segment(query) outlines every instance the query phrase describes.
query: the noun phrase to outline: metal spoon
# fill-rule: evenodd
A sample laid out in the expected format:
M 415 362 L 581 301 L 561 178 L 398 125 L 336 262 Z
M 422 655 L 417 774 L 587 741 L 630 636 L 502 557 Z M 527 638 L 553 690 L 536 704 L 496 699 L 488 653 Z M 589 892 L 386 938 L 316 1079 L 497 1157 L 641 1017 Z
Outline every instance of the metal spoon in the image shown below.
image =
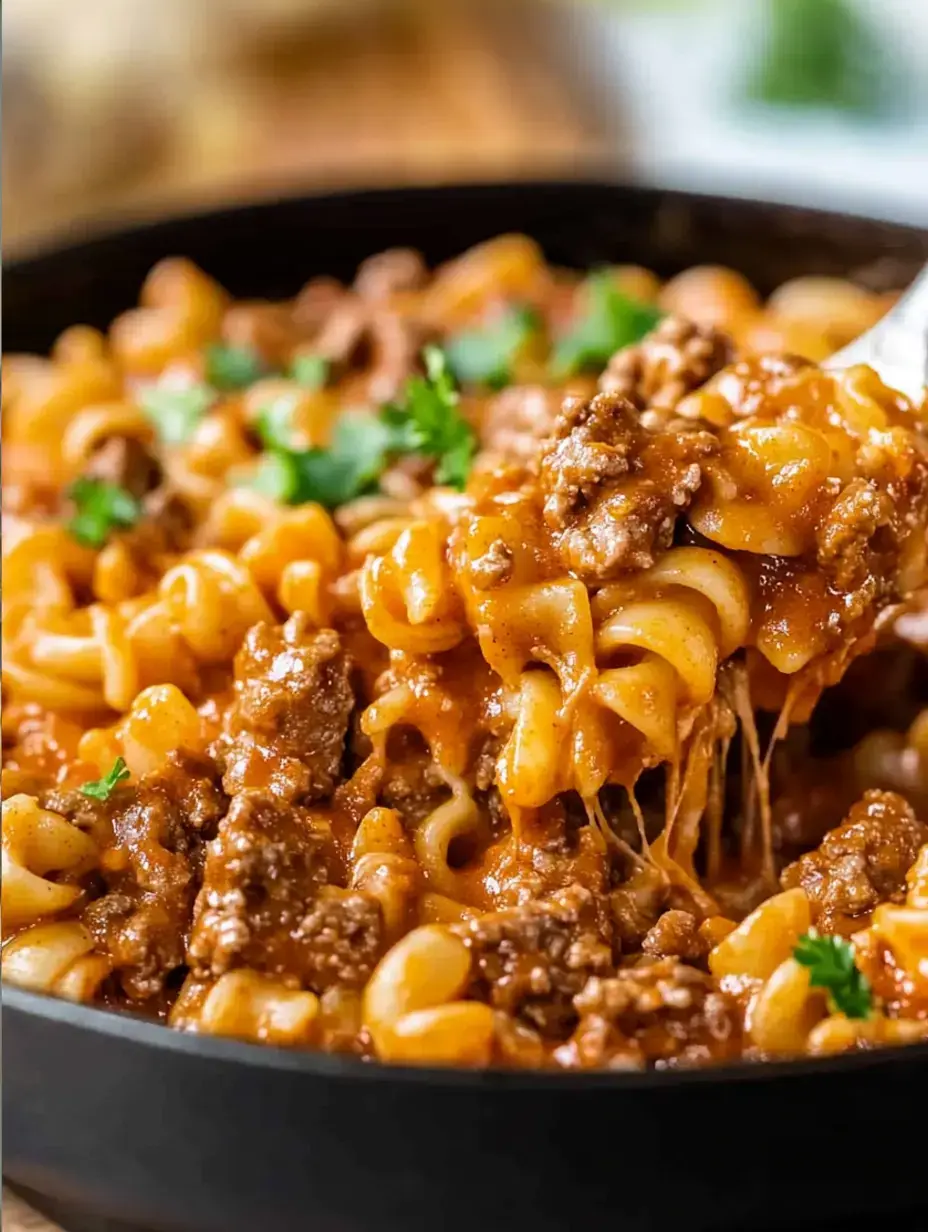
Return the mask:
M 928 384 L 928 266 L 927 264 L 905 294 L 876 325 L 829 359 L 824 366 L 830 369 L 843 369 L 859 364 L 866 364 L 875 369 L 885 384 L 920 402 L 925 395 Z

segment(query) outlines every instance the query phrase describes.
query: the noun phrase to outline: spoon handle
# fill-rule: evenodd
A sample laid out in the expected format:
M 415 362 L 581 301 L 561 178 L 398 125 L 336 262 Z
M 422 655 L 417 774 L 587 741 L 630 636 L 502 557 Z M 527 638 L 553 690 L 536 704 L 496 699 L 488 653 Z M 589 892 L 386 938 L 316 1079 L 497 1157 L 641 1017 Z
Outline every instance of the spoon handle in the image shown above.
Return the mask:
M 885 317 L 867 332 L 829 359 L 824 366 L 834 369 L 842 369 L 864 363 L 874 368 L 885 383 L 919 402 L 924 395 L 928 381 L 928 265 L 926 265 L 909 289 Z

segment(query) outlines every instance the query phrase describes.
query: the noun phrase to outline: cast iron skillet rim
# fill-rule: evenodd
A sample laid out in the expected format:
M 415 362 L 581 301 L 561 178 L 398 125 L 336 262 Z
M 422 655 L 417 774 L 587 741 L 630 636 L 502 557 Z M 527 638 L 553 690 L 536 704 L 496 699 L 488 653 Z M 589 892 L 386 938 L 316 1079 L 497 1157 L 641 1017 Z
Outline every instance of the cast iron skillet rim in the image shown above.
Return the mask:
M 229 206 L 197 206 L 155 218 L 120 218 L 112 226 L 77 228 L 41 238 L 26 246 L 12 259 L 3 261 L 4 275 L 22 276 L 37 272 L 47 264 L 76 255 L 81 250 L 121 246 L 135 238 L 155 238 L 181 227 L 225 224 L 234 219 L 259 218 L 278 209 L 293 209 L 318 203 L 390 203 L 416 196 L 480 197 L 495 192 L 520 192 L 556 195 L 587 190 L 626 193 L 639 197 L 706 208 L 731 206 L 808 222 L 862 224 L 902 236 L 928 235 L 928 229 L 916 223 L 876 217 L 867 213 L 772 201 L 746 194 L 726 194 L 682 188 L 630 177 L 625 179 L 590 173 L 565 178 L 487 179 L 459 182 L 437 180 L 395 187 L 373 188 L 334 188 L 310 193 L 297 191 L 255 196 Z
M 73 1029 L 126 1039 L 133 1043 L 206 1058 L 219 1063 L 244 1064 L 354 1081 L 425 1083 L 433 1086 L 564 1091 L 618 1090 L 793 1079 L 909 1063 L 928 1063 L 928 1043 L 827 1057 L 760 1063 L 741 1062 L 693 1070 L 571 1073 L 494 1069 L 478 1070 L 387 1065 L 319 1052 L 299 1051 L 177 1031 L 127 1012 L 102 1010 L 4 984 L 2 1004 L 27 1017 L 59 1022 Z M 576 191 L 624 191 L 646 201 L 688 203 L 698 208 L 733 206 L 762 215 L 767 211 L 810 224 L 864 224 L 898 236 L 928 234 L 916 224 L 881 219 L 858 213 L 773 202 L 742 195 L 730 196 L 592 174 L 563 179 L 498 179 L 459 183 L 437 182 L 391 188 L 335 190 L 262 196 L 231 206 L 194 208 L 157 219 L 123 220 L 112 227 L 60 234 L 27 247 L 4 267 L 4 274 L 22 279 L 41 274 L 59 260 L 72 259 L 82 251 L 101 254 L 140 239 L 168 237 L 180 229 L 272 217 L 276 209 L 311 208 L 314 202 L 355 203 L 399 202 L 411 196 L 467 198 L 515 191 L 557 196 Z
M 2 994 L 3 1005 L 25 1015 L 58 1022 L 78 1030 L 119 1037 L 141 1045 L 202 1057 L 221 1063 L 246 1064 L 280 1070 L 309 1072 L 321 1077 L 392 1083 L 398 1082 L 456 1087 L 482 1086 L 508 1090 L 539 1089 L 587 1092 L 604 1088 L 614 1090 L 792 1079 L 918 1062 L 928 1065 L 928 1044 L 890 1046 L 867 1051 L 785 1061 L 742 1062 L 684 1070 L 573 1073 L 567 1072 L 406 1066 L 371 1062 L 309 1050 L 296 1050 L 180 1031 L 127 1012 L 105 1010 L 4 984 Z

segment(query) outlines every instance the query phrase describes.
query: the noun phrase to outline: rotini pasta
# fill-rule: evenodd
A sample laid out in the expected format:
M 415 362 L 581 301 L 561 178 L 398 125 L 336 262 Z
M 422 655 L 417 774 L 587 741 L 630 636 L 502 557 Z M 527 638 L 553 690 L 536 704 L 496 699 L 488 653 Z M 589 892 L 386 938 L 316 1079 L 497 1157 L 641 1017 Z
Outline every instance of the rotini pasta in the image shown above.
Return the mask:
M 429 273 L 416 253 L 392 253 L 362 267 L 353 286 L 311 281 L 291 302 L 235 304 L 209 276 L 181 258 L 161 262 L 106 334 L 79 326 L 60 336 L 49 359 L 9 356 L 4 369 L 3 978 L 40 992 L 152 1014 L 181 1030 L 415 1064 L 617 1067 L 824 1053 L 925 1038 L 928 1019 L 928 726 L 916 668 L 920 591 L 927 593 L 928 453 L 923 412 L 863 367 L 831 374 L 818 364 L 891 302 L 837 280 L 796 279 L 764 302 L 737 272 L 705 266 L 669 280 L 630 264 L 583 277 L 550 267 L 531 238 L 503 235 Z M 905 714 L 885 716 L 864 671 L 889 662 Z

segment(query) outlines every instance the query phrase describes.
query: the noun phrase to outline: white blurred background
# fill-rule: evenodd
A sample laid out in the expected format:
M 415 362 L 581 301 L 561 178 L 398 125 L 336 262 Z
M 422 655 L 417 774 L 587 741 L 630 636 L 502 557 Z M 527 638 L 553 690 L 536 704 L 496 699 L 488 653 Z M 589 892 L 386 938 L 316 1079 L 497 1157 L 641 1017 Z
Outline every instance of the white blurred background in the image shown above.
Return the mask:
M 4 0 L 4 244 L 8 251 L 42 242 L 53 234 L 201 204 L 341 185 L 607 172 L 620 177 L 817 204 L 928 224 L 928 0 L 82 0 Z

